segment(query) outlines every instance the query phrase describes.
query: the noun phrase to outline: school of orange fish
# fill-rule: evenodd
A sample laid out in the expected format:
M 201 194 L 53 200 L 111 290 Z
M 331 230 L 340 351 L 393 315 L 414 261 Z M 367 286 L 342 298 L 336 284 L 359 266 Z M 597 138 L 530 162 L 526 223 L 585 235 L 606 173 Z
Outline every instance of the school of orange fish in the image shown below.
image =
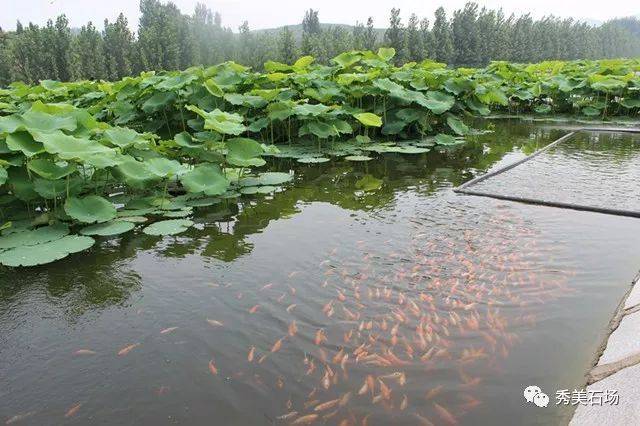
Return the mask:
M 290 319 L 269 345 L 249 345 L 241 356 L 246 359 L 246 371 L 230 371 L 213 357 L 203 361 L 203 371 L 219 380 L 225 377 L 250 381 L 262 388 L 267 397 L 283 396 L 272 423 L 296 425 L 316 424 L 359 425 L 386 424 L 455 425 L 483 402 L 480 396 L 484 373 L 499 370 L 499 361 L 507 357 L 520 338 L 510 330 L 517 324 L 535 324 L 535 307 L 571 292 L 568 283 L 573 272 L 553 270 L 544 264 L 553 254 L 553 248 L 538 245 L 537 233 L 516 217 L 502 213 L 486 220 L 482 228 L 492 232 L 462 230 L 455 237 L 438 235 L 438 228 L 415 223 L 410 244 L 401 251 L 385 252 L 392 242 L 368 248 L 366 241 L 357 241 L 345 260 L 341 255 L 342 248 L 333 249 L 319 266 L 320 272 L 316 281 L 297 282 L 302 272 L 292 271 L 285 282 L 258 284 L 255 292 L 264 303 L 269 300 L 282 307 L 282 316 Z M 286 371 L 270 378 L 268 363 L 281 355 L 293 359 Z M 324 298 L 305 299 L 298 294 L 297 287 L 317 285 Z M 137 342 L 124 346 L 115 353 L 124 357 L 141 346 Z M 244 306 L 248 315 L 261 315 L 261 303 Z M 225 328 L 224 319 L 205 318 L 212 328 Z M 65 418 L 74 416 L 82 409 L 79 401 L 65 412 Z M 296 313 L 303 308 L 317 312 L 314 321 Z M 158 332 L 164 335 L 180 331 L 174 325 Z M 80 348 L 74 355 L 93 355 L 96 351 Z M 242 292 L 236 292 L 236 304 L 246 303 Z M 9 419 L 6 424 L 14 423 L 32 412 Z M 169 391 L 168 387 L 163 386 L 156 391 L 159 396 Z M 224 284 L 212 284 L 216 288 L 230 288 Z

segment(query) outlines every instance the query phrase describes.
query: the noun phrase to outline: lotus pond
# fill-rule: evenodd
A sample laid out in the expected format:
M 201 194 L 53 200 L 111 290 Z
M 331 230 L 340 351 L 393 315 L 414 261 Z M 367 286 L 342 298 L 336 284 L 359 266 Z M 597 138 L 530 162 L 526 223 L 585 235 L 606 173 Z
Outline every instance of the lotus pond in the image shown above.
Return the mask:
M 173 237 L 135 230 L 115 237 L 94 236 L 98 243 L 86 251 L 50 264 L 26 269 L 0 268 L 0 419 L 8 424 L 111 424 L 134 425 L 181 424 L 421 424 L 566 424 L 573 408 L 551 404 L 545 409 L 525 405 L 521 389 L 535 383 L 552 396 L 556 390 L 579 388 L 612 313 L 639 265 L 638 220 L 452 194 L 452 188 L 487 170 L 523 157 L 567 132 L 542 123 L 500 120 L 479 123 L 495 132 L 471 137 L 468 144 L 421 154 L 386 153 L 371 161 L 303 164 L 289 158 L 270 158 L 269 167 L 275 173 L 296 173 L 289 189 L 228 200 L 210 206 L 194 207 L 193 226 Z

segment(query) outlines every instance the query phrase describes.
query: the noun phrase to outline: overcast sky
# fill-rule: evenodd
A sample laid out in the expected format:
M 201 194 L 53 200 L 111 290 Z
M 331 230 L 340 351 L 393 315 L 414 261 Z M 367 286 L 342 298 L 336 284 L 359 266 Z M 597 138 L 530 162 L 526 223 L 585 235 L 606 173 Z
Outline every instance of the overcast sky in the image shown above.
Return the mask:
M 197 2 L 202 2 L 222 15 L 223 25 L 235 30 L 246 19 L 252 29 L 268 28 L 300 23 L 305 10 L 309 8 L 319 9 L 320 22 L 353 24 L 357 20 L 364 21 L 369 16 L 373 16 L 376 27 L 386 26 L 390 9 L 395 6 L 400 8 L 405 21 L 412 12 L 427 17 L 433 22 L 433 13 L 440 4 L 446 4 L 445 9 L 449 11 L 462 7 L 467 0 L 393 0 L 387 1 L 365 0 L 243 0 L 173 0 L 183 12 L 191 14 Z M 127 16 L 132 28 L 136 28 L 139 16 L 138 0 L 0 0 L 0 27 L 8 30 L 15 29 L 16 20 L 44 24 L 48 18 L 64 13 L 69 19 L 72 27 L 80 27 L 91 19 L 100 29 L 105 18 L 113 20 L 121 11 Z M 478 0 L 479 5 L 491 8 L 503 8 L 506 13 L 522 13 L 531 12 L 534 17 L 540 17 L 547 14 L 590 20 L 605 21 L 610 18 L 640 14 L 640 2 L 636 0 L 610 0 L 606 1 L 584 0 L 535 0 L 531 1 L 511 0 Z

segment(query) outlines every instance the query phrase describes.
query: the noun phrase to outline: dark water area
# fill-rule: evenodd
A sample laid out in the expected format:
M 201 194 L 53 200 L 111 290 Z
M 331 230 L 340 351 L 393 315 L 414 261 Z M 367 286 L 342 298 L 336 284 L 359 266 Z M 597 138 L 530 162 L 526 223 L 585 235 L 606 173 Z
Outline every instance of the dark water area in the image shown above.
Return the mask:
M 555 405 L 555 390 L 581 388 L 592 357 L 604 337 L 608 321 L 640 265 L 640 220 L 529 205 L 454 194 L 451 189 L 483 172 L 523 157 L 566 133 L 540 124 L 502 120 L 482 123 L 496 132 L 476 137 L 464 147 L 420 155 L 386 155 L 367 163 L 334 162 L 305 167 L 280 159 L 271 167 L 280 170 L 296 169 L 295 185 L 271 196 L 255 196 L 196 211 L 196 227 L 176 237 L 150 237 L 139 232 L 100 241 L 92 250 L 47 266 L 28 269 L 0 269 L 0 421 L 18 425 L 144 425 L 177 424 L 253 425 L 288 424 L 397 425 L 458 424 L 468 425 L 567 424 L 572 408 Z M 524 402 L 523 388 L 537 384 L 552 398 L 545 409 Z
M 600 208 L 615 208 L 621 210 L 640 212 L 640 166 L 640 134 L 586 131 L 580 131 L 572 138 L 555 146 L 532 159 L 510 170 L 472 186 L 474 191 L 581 205 Z

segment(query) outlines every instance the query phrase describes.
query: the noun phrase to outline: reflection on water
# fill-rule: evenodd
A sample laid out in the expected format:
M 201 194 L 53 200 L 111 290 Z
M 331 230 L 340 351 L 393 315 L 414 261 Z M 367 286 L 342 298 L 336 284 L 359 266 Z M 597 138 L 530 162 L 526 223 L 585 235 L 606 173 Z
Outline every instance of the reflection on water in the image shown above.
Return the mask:
M 502 174 L 473 185 L 473 190 L 485 193 L 491 193 L 604 208 L 612 208 L 640 212 L 640 187 L 638 183 L 640 172 L 638 165 L 640 158 L 640 135 L 631 133 L 593 132 L 579 132 L 572 138 L 544 152 L 532 159 Z
M 103 241 L 92 250 L 48 266 L 25 270 L 0 269 L 0 420 L 15 424 L 370 424 L 562 424 L 571 413 L 551 405 L 546 410 L 524 405 L 522 388 L 536 384 L 552 396 L 556 389 L 579 387 L 609 317 L 638 265 L 638 242 L 627 237 L 640 229 L 638 220 L 516 204 L 453 194 L 449 189 L 496 165 L 532 152 L 564 133 L 531 124 L 500 121 L 482 125 L 495 127 L 495 134 L 481 136 L 462 148 L 418 156 L 389 155 L 365 164 L 338 162 L 302 167 L 281 159 L 272 167 L 283 170 L 296 167 L 296 185 L 276 195 L 226 203 L 197 211 L 196 227 L 177 237 L 159 238 L 136 233 Z M 362 190 L 362 179 L 377 183 L 372 191 Z

